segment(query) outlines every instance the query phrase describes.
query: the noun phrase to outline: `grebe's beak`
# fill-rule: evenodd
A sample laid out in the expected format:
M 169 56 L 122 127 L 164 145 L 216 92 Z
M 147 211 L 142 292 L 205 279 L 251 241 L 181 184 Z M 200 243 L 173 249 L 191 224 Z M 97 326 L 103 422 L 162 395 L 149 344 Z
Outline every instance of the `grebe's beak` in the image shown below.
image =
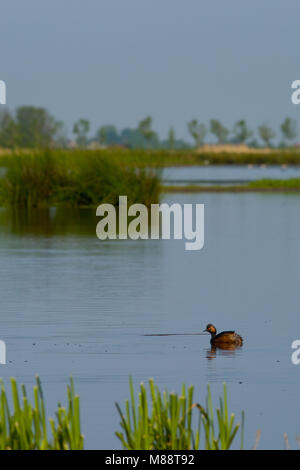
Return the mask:
M 206 329 L 204 329 L 203 332 L 208 332 L 208 330 Z

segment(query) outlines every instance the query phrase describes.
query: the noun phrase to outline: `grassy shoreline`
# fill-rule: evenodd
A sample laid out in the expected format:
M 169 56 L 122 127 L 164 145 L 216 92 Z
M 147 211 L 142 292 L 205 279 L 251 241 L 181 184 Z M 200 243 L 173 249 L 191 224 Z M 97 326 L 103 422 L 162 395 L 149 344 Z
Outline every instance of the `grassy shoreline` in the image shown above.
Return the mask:
M 6 154 L 0 154 L 0 166 L 4 170 L 0 175 L 0 206 L 41 207 L 59 206 L 76 207 L 96 207 L 100 204 L 106 202 L 118 206 L 119 195 L 127 195 L 129 204 L 142 203 L 148 206 L 159 202 L 161 193 L 205 192 L 224 192 L 269 191 L 300 192 L 300 178 L 281 180 L 264 179 L 243 184 L 226 186 L 222 185 L 205 186 L 207 185 L 167 186 L 162 185 L 160 168 L 166 164 L 171 165 L 170 158 L 175 155 L 182 159 L 186 155 L 193 155 L 198 158 L 200 154 L 188 154 L 167 152 L 139 151 L 135 152 L 122 149 L 107 149 L 107 151 L 80 151 L 42 150 L 29 153 L 22 152 Z M 294 153 L 298 157 L 300 165 L 300 152 Z M 161 155 L 166 155 L 165 161 Z M 185 157 L 184 164 L 188 162 Z
M 95 207 L 104 202 L 117 206 L 119 201 L 119 195 L 127 195 L 129 205 L 138 202 L 149 206 L 153 203 L 159 203 L 160 187 L 160 179 L 157 173 L 147 168 L 135 168 L 110 159 L 99 154 L 90 154 L 88 159 L 84 153 L 69 153 L 47 150 L 29 154 L 13 154 L 6 158 L 6 162 L 3 166 L 5 170 L 0 177 L 0 205 L 4 206 L 37 207 L 63 206 L 72 207 Z M 0 163 L 4 163 L 1 156 Z
M 146 167 L 161 168 L 171 166 L 191 166 L 214 165 L 293 165 L 300 166 L 300 148 L 293 148 L 271 149 L 264 148 L 252 149 L 243 149 L 233 146 L 208 146 L 198 149 L 171 150 L 151 149 L 147 150 L 143 149 L 138 149 L 134 150 L 116 147 L 112 147 L 104 149 L 92 150 L 81 149 L 71 150 L 53 149 L 49 151 L 54 154 L 59 158 L 64 158 L 71 161 L 80 158 L 87 159 L 104 158 L 109 160 L 110 162 L 129 167 L 141 168 Z M 10 159 L 16 155 L 29 157 L 43 153 L 46 150 L 24 150 L 20 149 L 15 151 L 0 151 L 0 167 L 9 165 Z
M 162 191 L 165 193 L 182 193 L 205 192 L 300 192 L 300 178 L 294 178 L 290 179 L 283 180 L 271 179 L 263 179 L 256 181 L 248 183 L 236 185 L 213 185 L 207 186 L 207 185 L 165 186 L 162 187 Z

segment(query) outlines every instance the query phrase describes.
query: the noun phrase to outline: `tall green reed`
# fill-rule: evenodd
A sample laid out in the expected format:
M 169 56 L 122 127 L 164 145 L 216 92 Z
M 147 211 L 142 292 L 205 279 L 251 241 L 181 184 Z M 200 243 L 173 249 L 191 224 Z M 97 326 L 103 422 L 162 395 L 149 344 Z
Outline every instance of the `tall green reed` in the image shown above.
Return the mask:
M 109 202 L 117 206 L 119 195 L 127 195 L 129 203 L 139 202 L 148 205 L 159 202 L 160 180 L 158 173 L 145 168 L 135 168 L 126 164 L 121 158 L 118 160 L 110 159 L 107 155 L 93 152 L 70 152 L 59 150 L 42 150 L 29 153 L 13 153 L 2 161 L 2 165 L 0 177 L 0 204 L 28 207 L 39 207 L 55 205 L 62 205 L 79 207 L 90 206 L 96 206 L 104 202 Z
M 239 447 L 243 448 L 244 428 L 244 412 L 242 418 L 241 424 L 235 424 L 235 416 L 232 412 L 229 416 L 226 384 L 224 384 L 223 395 L 220 399 L 220 405 L 214 413 L 210 387 L 207 388 L 206 407 L 194 402 L 194 387 L 182 386 L 181 394 L 170 393 L 166 390 L 161 393 L 153 380 L 149 380 L 149 399 L 145 385 L 141 383 L 137 402 L 135 397 L 132 379 L 130 377 L 130 400 L 126 400 L 124 413 L 117 402 L 116 404 L 121 420 L 120 425 L 122 430 L 115 433 L 125 449 L 135 450 L 139 449 L 148 450 L 197 450 L 201 448 L 209 450 L 225 450 L 230 448 L 241 426 L 241 443 Z
M 56 420 L 49 418 L 50 428 L 47 420 L 43 393 L 39 377 L 37 375 L 36 380 L 36 384 L 33 389 L 33 404 L 28 400 L 26 389 L 24 385 L 21 386 L 21 397 L 20 397 L 18 385 L 14 378 L 11 379 L 12 410 L 9 404 L 8 393 L 5 388 L 3 381 L 0 381 L 0 450 L 82 450 L 84 439 L 80 429 L 79 397 L 75 393 L 73 379 L 70 380 L 70 384 L 67 388 L 68 406 L 67 410 L 59 403 L 56 414 Z

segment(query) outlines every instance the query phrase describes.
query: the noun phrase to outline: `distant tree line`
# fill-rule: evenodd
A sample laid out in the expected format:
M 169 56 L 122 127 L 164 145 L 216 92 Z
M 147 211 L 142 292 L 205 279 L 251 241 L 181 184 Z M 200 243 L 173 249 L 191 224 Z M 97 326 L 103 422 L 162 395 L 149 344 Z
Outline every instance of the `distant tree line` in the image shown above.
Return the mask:
M 177 149 L 192 148 L 191 144 L 181 139 L 177 138 L 174 127 L 170 128 L 166 139 L 160 139 L 157 133 L 152 128 L 152 118 L 148 116 L 140 121 L 135 128 L 126 128 L 119 130 L 113 125 L 105 125 L 100 127 L 92 137 L 91 128 L 89 120 L 81 118 L 74 125 L 72 131 L 75 139 L 69 139 L 63 122 L 56 120 L 46 109 L 32 106 L 20 106 L 13 113 L 6 109 L 0 113 L 0 147 L 5 148 L 75 147 L 84 148 L 98 148 L 112 146 L 120 146 L 135 149 L 139 148 L 150 149 L 160 148 L 165 149 Z M 187 123 L 187 129 L 197 148 L 205 144 L 208 134 L 212 135 L 216 143 L 221 145 L 226 144 L 247 145 L 253 147 L 259 147 L 263 146 L 270 147 L 275 146 L 275 139 L 279 140 L 279 148 L 293 145 L 298 135 L 297 123 L 295 119 L 288 117 L 281 123 L 278 135 L 272 128 L 266 124 L 258 125 L 256 136 L 253 130 L 249 129 L 246 121 L 242 119 L 236 122 L 231 130 L 227 128 L 217 119 L 211 119 L 208 125 L 200 122 L 196 118 Z
M 217 144 L 232 144 L 247 145 L 251 147 L 260 147 L 261 145 L 268 147 L 274 146 L 274 140 L 277 136 L 276 132 L 271 127 L 266 124 L 263 124 L 257 127 L 257 135 L 261 141 L 257 141 L 252 130 L 248 128 L 246 121 L 242 120 L 237 121 L 231 131 L 222 125 L 221 121 L 214 119 L 210 120 L 209 128 L 204 124 L 200 123 L 195 119 L 188 123 L 188 129 L 195 142 L 195 146 L 198 147 L 204 144 L 208 131 L 215 137 Z M 287 117 L 280 126 L 280 138 L 279 147 L 289 146 L 293 144 L 298 135 L 297 124 L 296 120 L 289 117 Z
M 64 125 L 61 121 L 57 121 L 46 109 L 30 106 L 22 106 L 17 108 L 14 114 L 7 110 L 2 111 L 0 115 L 0 147 L 7 148 L 46 148 L 54 145 L 59 146 L 63 146 L 67 145 L 67 138 L 64 132 Z

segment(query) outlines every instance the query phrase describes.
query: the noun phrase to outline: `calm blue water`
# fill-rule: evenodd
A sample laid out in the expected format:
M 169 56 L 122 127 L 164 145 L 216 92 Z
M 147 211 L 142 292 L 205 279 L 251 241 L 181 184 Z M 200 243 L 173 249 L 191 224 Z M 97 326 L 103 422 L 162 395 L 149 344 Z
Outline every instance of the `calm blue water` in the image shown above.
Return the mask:
M 136 384 L 153 376 L 160 386 L 179 391 L 181 383 L 194 384 L 198 401 L 203 401 L 207 382 L 211 383 L 214 396 L 220 395 L 223 381 L 228 383 L 230 408 L 238 414 L 244 408 L 246 415 L 246 448 L 253 445 L 257 428 L 263 430 L 259 448 L 283 448 L 283 432 L 287 431 L 292 447 L 297 448 L 295 437 L 300 433 L 299 406 L 300 366 L 291 365 L 291 341 L 300 338 L 299 321 L 300 290 L 300 196 L 289 194 L 166 194 L 165 202 L 205 203 L 205 248 L 198 252 L 186 252 L 183 241 L 100 241 L 95 237 L 96 216 L 92 210 L 69 210 L 33 211 L 28 214 L 0 210 L 0 276 L 1 322 L 0 338 L 7 343 L 7 365 L 0 366 L 0 373 L 6 382 L 11 375 L 31 387 L 35 373 L 39 373 L 43 382 L 49 414 L 53 415 L 57 400 L 65 401 L 65 386 L 71 373 L 74 377 L 77 391 L 81 397 L 83 429 L 87 448 L 119 448 L 119 442 L 114 434 L 119 422 L 114 402 L 123 403 L 128 396 L 128 375 L 132 375 Z M 235 329 L 246 338 L 244 348 L 235 352 L 218 352 L 214 358 L 210 353 L 209 340 L 206 336 L 143 337 L 145 333 L 201 332 L 209 321 L 215 323 L 218 329 Z
M 285 167 L 277 166 L 236 166 L 223 166 L 203 166 L 171 167 L 165 168 L 163 171 L 163 178 L 167 184 L 194 184 L 198 183 L 207 184 L 233 184 L 244 183 L 265 178 L 274 179 L 300 178 L 300 166 L 289 166 Z

